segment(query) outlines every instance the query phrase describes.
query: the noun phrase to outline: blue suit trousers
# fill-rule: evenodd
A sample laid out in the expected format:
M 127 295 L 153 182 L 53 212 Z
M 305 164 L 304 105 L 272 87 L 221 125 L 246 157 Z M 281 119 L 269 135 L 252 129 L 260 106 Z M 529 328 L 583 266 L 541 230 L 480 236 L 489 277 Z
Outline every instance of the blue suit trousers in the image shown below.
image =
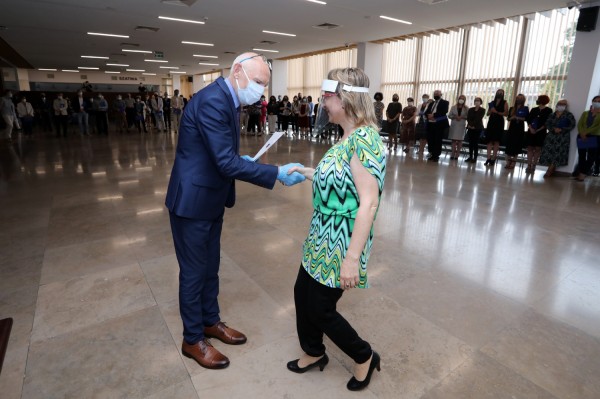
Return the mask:
M 219 286 L 220 242 L 223 220 L 223 213 L 215 220 L 204 220 L 185 218 L 178 216 L 171 212 L 170 221 L 176 254 L 180 268 L 179 279 L 179 300 L 180 312 L 183 323 L 183 332 L 184 340 L 189 344 L 194 344 L 204 338 L 204 327 L 213 325 L 220 320 L 218 300 Z

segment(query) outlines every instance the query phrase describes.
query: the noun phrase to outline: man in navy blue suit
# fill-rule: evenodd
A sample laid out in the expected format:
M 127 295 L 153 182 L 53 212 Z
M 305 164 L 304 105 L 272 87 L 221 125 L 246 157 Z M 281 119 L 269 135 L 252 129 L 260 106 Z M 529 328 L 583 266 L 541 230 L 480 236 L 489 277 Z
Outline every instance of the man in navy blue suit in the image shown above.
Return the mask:
M 220 239 L 225 207 L 232 207 L 235 202 L 235 180 L 242 180 L 271 190 L 278 179 L 285 185 L 292 185 L 303 181 L 304 177 L 297 172 L 288 174 L 289 169 L 299 163 L 280 166 L 254 163 L 248 156 L 239 157 L 239 113 L 241 106 L 252 104 L 260 99 L 270 78 L 270 65 L 264 56 L 253 53 L 244 53 L 236 58 L 227 79 L 221 77 L 194 95 L 184 111 L 181 121 L 176 156 L 170 179 L 166 200 L 170 215 L 171 229 L 180 270 L 179 279 L 179 303 L 183 326 L 182 354 L 199 362 L 201 366 L 212 369 L 226 368 L 229 364 L 229 359 L 211 345 L 207 338 L 216 338 L 228 344 L 242 344 L 246 342 L 246 336 L 221 322 L 217 297 L 219 290 Z
M 429 155 L 428 161 L 438 162 L 441 154 L 444 131 L 449 127 L 449 122 L 447 115 L 449 108 L 449 102 L 443 99 L 441 90 L 435 90 L 434 95 L 434 101 L 430 103 L 425 112 L 428 119 L 427 130 L 427 136 Z

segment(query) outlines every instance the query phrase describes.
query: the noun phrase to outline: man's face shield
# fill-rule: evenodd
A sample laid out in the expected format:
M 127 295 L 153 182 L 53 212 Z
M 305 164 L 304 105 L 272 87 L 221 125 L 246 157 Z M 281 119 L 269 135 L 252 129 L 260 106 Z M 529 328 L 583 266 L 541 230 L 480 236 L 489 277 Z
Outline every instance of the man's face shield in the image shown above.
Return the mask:
M 326 106 L 328 98 L 339 97 L 339 93 L 342 91 L 351 92 L 357 92 L 368 93 L 369 89 L 365 87 L 358 87 L 349 85 L 333 80 L 323 80 L 321 91 L 321 96 L 319 102 L 319 106 L 317 110 L 317 114 L 315 118 L 313 130 L 318 136 L 334 125 L 330 121 Z

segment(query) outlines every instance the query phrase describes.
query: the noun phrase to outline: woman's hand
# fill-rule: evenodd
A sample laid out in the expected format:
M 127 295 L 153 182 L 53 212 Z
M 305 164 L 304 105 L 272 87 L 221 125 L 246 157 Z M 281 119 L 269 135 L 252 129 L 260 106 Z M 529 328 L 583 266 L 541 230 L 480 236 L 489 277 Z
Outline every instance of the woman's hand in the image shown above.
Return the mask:
M 359 283 L 359 258 L 351 255 L 348 252 L 342 263 L 340 271 L 340 288 L 344 290 L 349 290 L 356 287 Z
M 300 167 L 296 166 L 289 169 L 288 174 L 292 174 L 293 172 L 297 172 L 301 174 L 307 179 L 312 181 L 315 171 L 315 169 L 307 167 Z

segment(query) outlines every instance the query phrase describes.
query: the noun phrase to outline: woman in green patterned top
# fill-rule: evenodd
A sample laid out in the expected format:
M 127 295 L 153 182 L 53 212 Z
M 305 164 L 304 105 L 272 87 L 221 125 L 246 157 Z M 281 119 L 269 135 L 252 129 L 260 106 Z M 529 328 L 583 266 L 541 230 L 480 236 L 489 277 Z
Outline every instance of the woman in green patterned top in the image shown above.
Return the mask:
M 373 239 L 373 225 L 384 183 L 386 159 L 385 148 L 378 133 L 374 108 L 368 93 L 369 80 L 364 72 L 359 68 L 332 69 L 323 85 L 323 92 L 320 110 L 327 113 L 329 122 L 340 125 L 344 132 L 342 139 L 327 152 L 316 168 L 295 168 L 289 172 L 297 171 L 313 182 L 313 214 L 308 236 L 303 247 L 304 254 L 294 290 L 298 333 L 300 344 L 305 354 L 299 359 L 289 362 L 287 366 L 291 371 L 301 373 L 315 367 L 324 368 L 328 361 L 323 340 L 324 333 L 343 351 L 355 361 L 354 374 L 346 386 L 351 390 L 360 390 L 368 385 L 374 369 L 380 369 L 380 358 L 337 311 L 335 306 L 345 290 L 368 287 L 367 266 Z

